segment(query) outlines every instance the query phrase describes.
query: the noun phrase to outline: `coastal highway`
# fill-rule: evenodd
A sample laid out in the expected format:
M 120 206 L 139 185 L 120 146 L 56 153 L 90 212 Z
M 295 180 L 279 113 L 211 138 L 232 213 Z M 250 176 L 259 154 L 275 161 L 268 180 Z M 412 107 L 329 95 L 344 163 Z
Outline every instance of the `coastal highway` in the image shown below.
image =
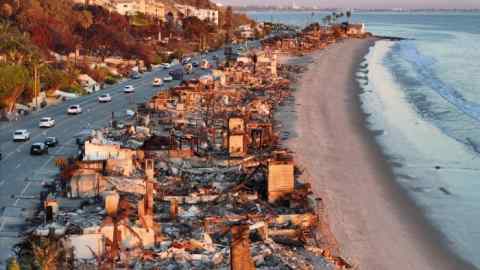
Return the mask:
M 59 172 L 54 163 L 55 157 L 74 155 L 78 150 L 75 141 L 74 136 L 85 129 L 106 127 L 114 112 L 117 117 L 124 117 L 126 109 L 134 109 L 137 103 L 141 103 L 147 100 L 158 91 L 171 87 L 179 83 L 178 81 L 166 83 L 161 87 L 153 87 L 152 83 L 155 77 L 163 78 L 168 75 L 168 71 L 180 67 L 179 65 L 168 70 L 158 69 L 143 74 L 142 78 L 127 80 L 89 95 L 66 101 L 61 103 L 30 114 L 18 121 L 0 124 L 0 150 L 3 154 L 3 158 L 0 163 L 0 265 L 8 258 L 12 245 L 17 242 L 19 233 L 25 229 L 23 225 L 26 217 L 31 216 L 39 201 L 39 194 L 42 188 L 42 183 L 54 177 Z M 55 136 L 59 141 L 59 145 L 49 149 L 49 154 L 40 156 L 30 156 L 30 145 L 35 142 L 43 142 L 47 136 Z M 29 142 L 13 142 L 12 138 L 13 132 L 18 129 L 26 129 L 32 134 Z M 56 125 L 48 129 L 39 129 L 38 124 L 41 117 L 53 117 L 56 121 Z M 80 104 L 83 110 L 82 114 L 76 115 L 67 115 L 67 108 L 74 104 Z M 204 58 L 208 59 L 210 63 L 214 62 L 212 58 L 215 53 L 221 59 L 223 55 L 223 49 L 202 57 L 198 56 L 192 59 L 198 61 Z M 108 92 L 112 98 L 112 103 L 98 103 L 97 96 Z M 193 74 L 185 77 L 187 79 L 207 74 L 208 72 L 195 67 Z M 131 85 L 135 87 L 135 92 L 131 94 L 122 93 L 125 85 Z

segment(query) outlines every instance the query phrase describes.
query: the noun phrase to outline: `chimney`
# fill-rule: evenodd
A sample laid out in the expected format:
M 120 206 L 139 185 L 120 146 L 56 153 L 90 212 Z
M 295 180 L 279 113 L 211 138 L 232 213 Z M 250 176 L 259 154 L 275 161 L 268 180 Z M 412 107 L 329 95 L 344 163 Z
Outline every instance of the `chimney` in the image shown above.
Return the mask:
M 145 162 L 145 175 L 148 181 L 150 181 L 154 180 L 154 160 L 152 159 L 146 159 Z
M 254 270 L 255 268 L 251 255 L 250 248 L 250 243 L 249 234 L 250 230 L 248 225 L 238 225 L 231 228 L 232 237 L 231 250 L 231 270 Z
M 111 216 L 115 216 L 117 214 L 120 196 L 119 195 L 116 191 L 111 191 L 113 192 L 109 192 L 104 195 L 105 207 L 105 209 L 107 213 L 107 215 Z

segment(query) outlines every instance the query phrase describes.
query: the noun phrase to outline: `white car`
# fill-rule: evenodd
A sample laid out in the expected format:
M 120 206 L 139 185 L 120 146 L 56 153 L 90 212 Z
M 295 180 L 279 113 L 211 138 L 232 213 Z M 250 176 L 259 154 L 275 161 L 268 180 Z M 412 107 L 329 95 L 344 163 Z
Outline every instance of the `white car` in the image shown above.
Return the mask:
M 186 57 L 182 60 L 181 64 L 182 62 L 182 65 L 184 65 L 190 62 L 192 59 L 191 57 Z
M 55 126 L 55 120 L 51 117 L 44 117 L 40 119 L 39 126 L 41 128 L 50 128 L 54 126 Z
M 173 81 L 173 77 L 169 75 L 168 75 L 164 77 L 163 80 L 165 82 L 169 82 Z
M 163 82 L 161 78 L 155 78 L 152 84 L 154 87 L 159 87 L 163 85 Z
M 68 110 L 67 111 L 68 114 L 78 114 L 82 113 L 82 109 L 80 105 L 76 104 L 77 105 L 73 105 L 69 106 Z
M 111 102 L 112 100 L 111 96 L 108 94 L 103 94 L 98 97 L 98 101 L 101 103 Z
M 172 66 L 171 65 L 170 63 L 165 63 L 161 64 L 161 67 L 164 69 L 168 69 Z
M 131 85 L 127 85 L 126 87 L 125 85 L 123 92 L 126 93 L 131 93 L 135 92 L 135 88 Z
M 26 129 L 22 129 L 20 130 L 16 130 L 13 135 L 13 141 L 28 141 L 30 138 L 30 134 Z

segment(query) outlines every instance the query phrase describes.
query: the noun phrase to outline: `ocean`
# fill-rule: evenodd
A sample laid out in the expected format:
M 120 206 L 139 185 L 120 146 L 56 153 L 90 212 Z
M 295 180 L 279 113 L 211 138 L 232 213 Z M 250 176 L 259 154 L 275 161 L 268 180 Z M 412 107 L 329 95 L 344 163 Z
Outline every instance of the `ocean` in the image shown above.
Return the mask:
M 369 114 L 367 127 L 379 134 L 376 138 L 390 162 L 397 180 L 424 211 L 430 221 L 445 237 L 445 244 L 460 256 L 480 268 L 480 13 L 454 12 L 371 13 L 353 13 L 351 22 L 365 22 L 368 31 L 378 35 L 396 36 L 412 39 L 400 42 L 378 41 L 366 57 L 358 72 L 358 82 L 364 90 L 360 97 L 363 110 Z M 326 13 L 298 12 L 250 12 L 249 16 L 259 21 L 274 21 L 302 26 L 315 21 L 321 22 Z

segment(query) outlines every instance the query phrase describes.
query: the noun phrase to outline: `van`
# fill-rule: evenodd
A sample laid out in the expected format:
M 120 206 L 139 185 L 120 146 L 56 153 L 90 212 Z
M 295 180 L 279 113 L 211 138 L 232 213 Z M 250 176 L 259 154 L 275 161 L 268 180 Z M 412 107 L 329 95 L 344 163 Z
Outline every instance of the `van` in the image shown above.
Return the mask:
M 181 69 L 176 69 L 171 72 L 171 77 L 172 75 L 173 80 L 181 80 L 179 81 L 183 80 L 184 75 L 184 71 Z

